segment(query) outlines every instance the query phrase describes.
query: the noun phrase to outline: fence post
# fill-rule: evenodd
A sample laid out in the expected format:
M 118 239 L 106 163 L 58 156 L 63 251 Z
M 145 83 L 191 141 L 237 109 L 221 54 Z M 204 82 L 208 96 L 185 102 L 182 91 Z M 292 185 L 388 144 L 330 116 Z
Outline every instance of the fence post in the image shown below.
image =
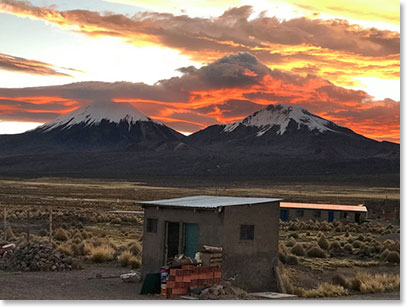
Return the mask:
M 49 225 L 49 238 L 51 244 L 52 242 L 52 209 L 50 210 Z
M 7 228 L 6 222 L 7 224 L 7 216 L 6 218 L 7 211 L 5 207 L 4 209 L 4 217 L 3 215 L 4 222 L 3 220 L 4 225 L 3 223 L 4 229 L 4 239 L 6 243 L 7 241 L 7 235 L 6 230 L 7 230 L 6 226 Z

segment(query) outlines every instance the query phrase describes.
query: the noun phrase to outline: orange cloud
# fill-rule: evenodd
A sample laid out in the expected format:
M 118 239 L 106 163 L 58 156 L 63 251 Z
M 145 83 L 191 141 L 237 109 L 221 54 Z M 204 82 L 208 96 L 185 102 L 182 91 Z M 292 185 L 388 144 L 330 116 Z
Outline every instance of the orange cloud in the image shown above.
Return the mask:
M 59 11 L 55 9 L 34 6 L 27 2 L 8 0 L 1 0 L 0 11 L 26 17 L 43 20 L 60 26 L 72 31 L 78 32 L 91 36 L 109 36 L 120 37 L 128 42 L 136 45 L 151 44 L 177 49 L 197 61 L 208 63 L 231 53 L 250 52 L 270 67 L 306 73 L 310 65 L 319 68 L 312 71 L 318 75 L 342 86 L 355 86 L 356 77 L 368 76 L 389 79 L 398 79 L 400 72 L 400 33 L 372 28 L 363 28 L 344 20 L 326 20 L 302 17 L 288 20 L 280 20 L 274 17 L 268 17 L 263 14 L 253 16 L 252 6 L 233 7 L 217 18 L 192 18 L 185 15 L 179 16 L 167 13 L 142 12 L 130 17 L 121 14 L 101 13 L 85 10 Z M 312 2 L 311 9 L 318 3 L 332 11 L 331 7 L 317 0 Z M 377 6 L 374 11 L 380 15 Z M 370 6 L 366 4 L 366 8 L 369 12 Z
M 184 74 L 180 77 L 176 77 L 161 81 L 153 85 L 123 82 L 110 83 L 100 82 L 85 82 L 56 86 L 15 89 L 0 89 L 0 119 L 7 119 L 30 118 L 30 121 L 38 121 L 47 117 L 51 119 L 76 107 L 94 100 L 109 98 L 117 102 L 131 102 L 141 111 L 152 118 L 162 121 L 174 129 L 186 132 L 193 132 L 213 124 L 228 123 L 238 120 L 270 104 L 282 103 L 302 105 L 310 111 L 371 138 L 381 140 L 398 141 L 400 136 L 400 102 L 389 99 L 377 101 L 363 91 L 346 89 L 314 75 L 303 76 L 275 69 L 271 70 L 252 55 L 247 53 L 240 53 L 227 56 L 200 68 L 188 67 L 180 69 Z

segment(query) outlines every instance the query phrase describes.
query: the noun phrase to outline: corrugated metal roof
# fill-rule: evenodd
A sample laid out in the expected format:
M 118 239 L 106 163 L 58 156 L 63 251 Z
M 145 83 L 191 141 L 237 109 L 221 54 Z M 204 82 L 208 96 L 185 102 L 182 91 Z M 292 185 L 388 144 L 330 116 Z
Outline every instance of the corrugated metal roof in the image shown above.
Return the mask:
M 302 203 L 281 202 L 280 204 L 280 208 L 290 208 L 307 209 L 328 210 L 350 211 L 363 212 L 367 212 L 367 208 L 363 205 L 348 205 L 326 204 L 304 203 Z
M 246 205 L 253 204 L 251 205 L 265 203 L 280 201 L 282 199 L 272 198 L 260 198 L 238 197 L 212 196 L 207 196 L 199 195 L 201 196 L 196 196 L 177 198 L 160 200 L 139 202 L 139 204 L 146 205 L 150 205 L 174 207 L 202 208 L 213 208 L 213 209 L 226 206 Z

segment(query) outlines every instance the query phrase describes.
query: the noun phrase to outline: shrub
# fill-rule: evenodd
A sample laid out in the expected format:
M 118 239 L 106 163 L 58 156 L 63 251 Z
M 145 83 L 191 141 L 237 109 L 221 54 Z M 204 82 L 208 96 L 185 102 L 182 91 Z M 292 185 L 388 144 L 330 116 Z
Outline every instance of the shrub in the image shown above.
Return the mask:
M 379 292 L 394 291 L 400 288 L 400 275 L 384 274 L 376 274 L 362 273 L 358 273 L 352 281 L 352 289 L 364 293 L 372 293 Z
M 294 255 L 288 255 L 286 259 L 286 264 L 289 265 L 297 265 L 299 261 L 298 262 L 298 257 Z
M 90 238 L 90 234 L 85 231 L 83 231 L 82 230 L 81 235 L 83 239 L 87 239 Z
M 386 259 L 387 259 L 388 254 L 389 256 L 390 250 L 386 249 L 382 252 L 381 257 L 381 258 L 385 260 Z
M 298 229 L 296 222 L 291 221 L 289 226 L 288 229 L 288 230 L 293 231 L 299 230 Z
M 363 242 L 364 240 L 365 242 L 365 237 L 363 235 L 359 235 L 357 239 L 358 240 Z
M 114 251 L 110 246 L 106 245 L 100 245 L 102 246 L 92 247 L 89 250 L 89 254 L 88 258 L 92 261 L 96 263 L 100 263 L 112 260 L 114 253 Z
M 313 258 L 326 258 L 326 254 L 325 253 L 320 247 L 316 246 L 313 247 L 307 251 L 307 256 Z
M 325 297 L 332 297 L 339 296 L 348 295 L 348 291 L 342 286 L 329 283 L 323 283 L 316 289 L 308 290 L 304 290 L 302 294 L 302 297 L 310 298 Z
M 76 232 L 73 236 L 73 237 L 74 240 L 79 239 L 77 240 L 83 241 L 84 238 L 82 236 L 80 232 Z
M 352 245 L 354 248 L 361 248 L 362 244 L 363 243 L 358 240 L 357 240 L 353 242 Z
M 121 224 L 122 222 L 123 221 L 119 218 L 117 217 L 111 220 L 112 225 L 113 224 Z
M 6 229 L 5 233 L 7 237 L 8 240 L 16 240 L 17 238 L 12 229 L 9 225 Z
M 386 258 L 385 258 L 387 262 L 394 263 L 400 263 L 400 257 L 399 253 L 395 251 L 392 251 L 388 253 Z
M 129 261 L 129 265 L 130 265 L 132 269 L 136 269 L 140 267 L 141 265 L 141 261 L 140 257 L 131 257 Z
M 298 239 L 299 237 L 300 236 L 296 233 L 290 233 L 288 236 L 288 238 L 292 238 L 291 237 L 295 239 Z
M 329 243 L 325 236 L 326 235 L 322 235 L 318 241 L 318 245 L 323 249 L 328 249 L 329 247 Z
M 123 254 L 122 252 L 118 258 L 118 261 L 121 266 L 124 267 L 128 266 L 130 258 L 133 257 L 134 257 L 130 251 L 124 251 Z
M 337 241 L 332 242 L 329 246 L 329 248 L 330 250 L 335 249 L 341 249 L 341 246 L 339 242 Z
M 279 249 L 278 256 L 280 261 L 284 264 L 286 263 L 286 259 L 288 254 L 288 251 L 285 245 L 281 243 L 279 245 Z
M 285 244 L 287 247 L 291 247 L 295 245 L 296 241 L 294 238 L 290 238 Z
M 84 244 L 85 243 L 73 243 L 71 247 L 72 251 L 75 256 L 81 256 L 85 255 Z
M 344 277 L 344 276 L 340 274 L 337 274 L 332 277 L 332 283 L 336 285 L 339 285 L 346 289 L 350 289 L 351 288 L 351 284 L 349 280 Z
M 298 256 L 306 256 L 306 251 L 304 249 L 302 244 L 298 243 L 296 243 L 291 249 L 291 253 Z
M 58 246 L 57 251 L 64 254 L 69 256 L 73 256 L 73 254 L 74 254 L 72 249 L 70 245 L 66 244 L 62 244 Z
M 129 249 L 131 253 L 135 256 L 137 256 L 141 254 L 142 248 L 141 244 L 139 242 L 135 241 L 129 245 Z
M 284 264 L 286 264 L 287 260 L 287 255 L 284 254 L 279 251 L 278 256 L 279 260 Z
M 55 239 L 59 241 L 67 241 L 69 238 L 67 233 L 64 229 L 60 228 L 56 231 L 56 232 L 54 236 Z

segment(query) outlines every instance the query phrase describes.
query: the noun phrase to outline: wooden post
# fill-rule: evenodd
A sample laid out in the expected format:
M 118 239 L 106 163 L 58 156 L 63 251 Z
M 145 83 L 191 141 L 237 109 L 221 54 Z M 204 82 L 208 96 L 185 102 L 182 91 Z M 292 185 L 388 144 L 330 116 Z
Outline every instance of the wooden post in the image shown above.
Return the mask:
M 52 208 L 50 212 L 49 225 L 49 238 L 51 244 L 52 242 Z
M 4 240 L 7 241 L 7 232 L 6 234 L 7 226 L 7 217 L 6 219 L 7 211 L 5 207 L 4 210 L 4 217 L 3 215 L 4 223 L 3 221 L 4 225 L 3 224 L 4 228 Z

